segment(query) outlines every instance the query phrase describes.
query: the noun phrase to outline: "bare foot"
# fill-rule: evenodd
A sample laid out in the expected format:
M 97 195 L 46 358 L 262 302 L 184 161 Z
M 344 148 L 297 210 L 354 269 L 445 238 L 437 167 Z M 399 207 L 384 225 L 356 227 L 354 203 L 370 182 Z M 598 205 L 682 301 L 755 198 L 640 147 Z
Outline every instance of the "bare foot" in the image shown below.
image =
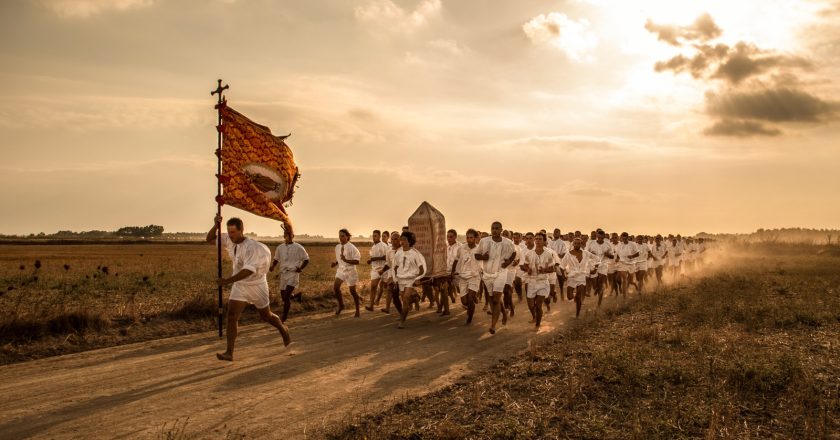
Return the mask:
M 405 328 L 403 323 L 401 322 L 400 322 L 397 327 L 399 329 L 403 329 Z
M 339 316 L 343 310 L 344 308 L 344 306 L 343 305 L 339 305 L 339 306 L 335 313 L 335 316 Z
M 357 310 L 354 315 L 355 318 L 360 318 L 360 312 Z
M 388 314 L 390 314 L 390 310 L 388 309 L 382 308 L 384 309 L 380 309 L 381 312 Z
M 529 324 L 533 324 L 535 323 L 535 319 L 532 318 L 532 319 L 528 321 Z
M 216 355 L 218 360 L 227 361 L 233 361 L 233 357 L 231 354 L 225 353 L 217 353 Z
M 491 334 L 495 334 L 496 332 L 496 330 L 495 329 L 491 327 L 489 330 L 490 335 Z
M 514 309 L 511 309 L 510 313 L 510 317 L 514 317 L 515 312 Z
M 283 340 L 284 346 L 286 346 L 290 345 L 291 341 L 291 339 L 289 331 L 287 326 L 281 324 L 281 328 L 279 329 L 278 329 L 281 336 Z
M 370 312 L 374 311 L 373 307 L 369 306 L 365 306 L 365 309 L 368 311 L 372 311 Z
M 443 311 L 441 314 L 441 316 L 449 316 L 450 314 L 450 312 L 448 311 Z
M 503 326 L 507 324 L 507 320 L 508 318 L 506 313 L 503 313 L 502 316 L 502 324 Z

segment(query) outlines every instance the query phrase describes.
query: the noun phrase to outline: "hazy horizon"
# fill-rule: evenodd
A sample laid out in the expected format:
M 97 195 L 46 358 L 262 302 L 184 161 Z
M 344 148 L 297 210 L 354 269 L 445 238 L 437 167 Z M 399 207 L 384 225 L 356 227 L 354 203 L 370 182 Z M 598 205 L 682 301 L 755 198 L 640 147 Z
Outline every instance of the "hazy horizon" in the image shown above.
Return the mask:
M 226 95 L 231 106 L 280 135 L 287 133 L 302 175 L 289 215 L 298 233 L 333 237 L 344 226 L 355 235 L 401 226 L 424 200 L 445 214 L 449 227 L 489 229 L 490 222 L 500 219 L 507 229 L 525 231 L 558 226 L 564 231 L 602 229 L 635 233 L 743 233 L 784 227 L 839 228 L 840 140 L 840 0 L 711 2 L 572 0 L 567 1 L 387 0 L 280 2 L 264 0 L 26 0 L 0 3 L 0 134 L 3 138 L 0 203 L 7 210 L 0 223 L 2 234 L 116 229 L 123 226 L 163 225 L 168 232 L 208 230 L 215 212 L 216 113 L 210 92 L 220 77 L 232 87 Z M 222 215 L 243 217 L 248 231 L 277 237 L 281 224 L 226 207 Z

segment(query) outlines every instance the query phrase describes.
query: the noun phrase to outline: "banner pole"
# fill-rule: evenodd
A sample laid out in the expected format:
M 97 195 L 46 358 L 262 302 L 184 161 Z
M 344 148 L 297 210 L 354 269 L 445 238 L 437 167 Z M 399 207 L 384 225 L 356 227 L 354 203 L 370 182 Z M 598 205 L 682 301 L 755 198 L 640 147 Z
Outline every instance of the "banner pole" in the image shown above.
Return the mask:
M 216 107 L 218 113 L 217 136 L 217 148 L 215 152 L 217 159 L 217 194 L 216 198 L 217 204 L 217 216 L 221 216 L 221 205 L 222 207 L 221 192 L 222 186 L 221 182 L 222 162 L 221 158 L 222 138 L 221 128 L 222 124 L 221 105 L 226 102 L 222 92 L 230 87 L 227 85 L 222 86 L 222 80 L 218 78 L 218 84 L 215 90 L 211 92 L 211 96 L 218 93 L 218 101 Z M 223 338 L 223 320 L 224 316 L 223 295 L 223 290 L 222 286 L 218 286 L 218 335 L 220 339 Z M 223 273 L 222 268 L 222 259 L 221 224 L 218 224 L 216 233 L 217 237 L 217 272 L 218 278 L 221 278 Z

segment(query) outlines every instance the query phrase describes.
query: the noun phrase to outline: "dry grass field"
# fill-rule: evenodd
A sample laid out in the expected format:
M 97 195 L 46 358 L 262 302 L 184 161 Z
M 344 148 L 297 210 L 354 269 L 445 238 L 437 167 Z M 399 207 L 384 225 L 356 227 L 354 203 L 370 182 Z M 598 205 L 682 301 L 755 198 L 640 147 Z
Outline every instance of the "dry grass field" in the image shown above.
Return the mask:
M 135 244 L 13 245 L 0 244 L 0 310 L 5 311 L 0 318 L 0 365 L 36 358 L 214 329 L 216 325 L 217 305 L 215 246 L 202 244 Z M 328 265 L 334 260 L 333 247 L 329 245 L 306 246 L 312 262 L 302 275 L 300 289 L 304 294 L 302 303 L 293 302 L 290 324 L 302 314 L 334 307 L 335 301 L 332 292 L 333 270 Z M 369 277 L 367 265 L 359 268 L 362 292 L 366 295 Z M 278 285 L 271 283 L 273 309 L 277 310 Z M 255 311 L 251 307 L 242 322 L 258 320 Z M 224 261 L 224 273 L 229 277 L 230 261 Z M 367 256 L 367 247 L 359 243 L 363 256 Z M 269 281 L 277 279 L 277 272 L 270 274 Z
M 777 245 L 753 246 L 729 255 L 723 266 L 709 276 L 611 308 L 597 317 L 582 319 L 569 331 L 561 333 L 551 342 L 502 361 L 494 368 L 466 377 L 452 385 L 424 397 L 408 399 L 377 415 L 357 415 L 320 434 L 332 439 L 451 439 L 466 438 L 511 439 L 607 438 L 624 439 L 737 438 L 840 439 L 840 249 L 814 246 Z

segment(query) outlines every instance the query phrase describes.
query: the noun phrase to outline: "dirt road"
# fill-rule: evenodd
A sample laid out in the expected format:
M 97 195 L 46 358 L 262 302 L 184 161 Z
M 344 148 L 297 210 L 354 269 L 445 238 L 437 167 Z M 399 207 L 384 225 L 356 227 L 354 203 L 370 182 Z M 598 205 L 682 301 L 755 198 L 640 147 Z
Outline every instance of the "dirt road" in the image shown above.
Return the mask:
M 338 319 L 328 314 L 298 318 L 290 321 L 294 343 L 285 349 L 277 332 L 263 324 L 241 327 L 235 363 L 219 362 L 213 354 L 223 350 L 223 344 L 213 332 L 122 346 L 0 367 L 0 438 L 44 437 L 49 438 L 153 438 L 171 429 L 176 421 L 186 422 L 185 433 L 201 438 L 220 438 L 231 432 L 262 438 L 303 438 L 314 428 L 353 415 L 382 408 L 402 398 L 432 391 L 528 346 L 528 340 L 535 338 L 525 304 L 520 302 L 517 316 L 495 335 L 488 335 L 489 316 L 478 311 L 473 326 L 464 327 L 464 312 L 460 305 L 453 307 L 453 316 L 442 318 L 428 310 L 410 315 L 407 329 L 396 330 L 394 316 L 367 312 L 359 320 L 346 313 Z M 537 339 L 563 328 L 573 317 L 574 303 L 562 302 L 554 305 Z M 592 297 L 584 307 L 592 309 Z

